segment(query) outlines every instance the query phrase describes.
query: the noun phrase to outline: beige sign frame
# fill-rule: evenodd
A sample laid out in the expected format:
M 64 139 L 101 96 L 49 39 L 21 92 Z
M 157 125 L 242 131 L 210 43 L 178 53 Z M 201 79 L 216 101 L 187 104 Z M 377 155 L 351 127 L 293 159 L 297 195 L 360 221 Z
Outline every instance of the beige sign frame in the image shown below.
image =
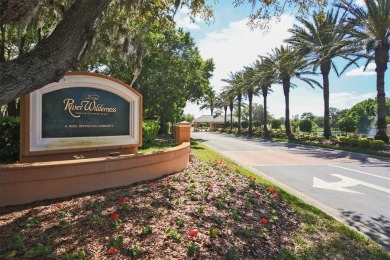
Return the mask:
M 125 153 L 133 153 L 137 151 L 138 147 L 142 145 L 142 96 L 136 91 L 128 85 L 117 79 L 107 76 L 99 74 L 86 72 L 71 72 L 58 82 L 52 83 L 21 98 L 21 140 L 20 161 L 40 161 L 53 159 L 53 155 L 60 154 L 65 158 L 72 158 L 64 155 L 70 155 L 82 152 L 87 153 L 92 152 L 103 151 L 99 154 L 107 154 L 107 150 Z M 118 136 L 110 136 L 63 138 L 42 138 L 42 95 L 49 92 L 64 88 L 81 87 L 90 87 L 110 92 L 122 98 L 128 102 L 130 107 L 129 134 Z

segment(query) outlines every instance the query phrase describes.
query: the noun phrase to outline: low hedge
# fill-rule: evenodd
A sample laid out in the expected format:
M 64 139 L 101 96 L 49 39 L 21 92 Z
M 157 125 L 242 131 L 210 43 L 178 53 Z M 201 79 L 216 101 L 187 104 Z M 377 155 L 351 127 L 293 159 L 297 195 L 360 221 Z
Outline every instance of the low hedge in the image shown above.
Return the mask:
M 385 143 L 384 141 L 380 140 L 373 140 L 370 145 L 373 149 L 382 149 L 384 147 Z

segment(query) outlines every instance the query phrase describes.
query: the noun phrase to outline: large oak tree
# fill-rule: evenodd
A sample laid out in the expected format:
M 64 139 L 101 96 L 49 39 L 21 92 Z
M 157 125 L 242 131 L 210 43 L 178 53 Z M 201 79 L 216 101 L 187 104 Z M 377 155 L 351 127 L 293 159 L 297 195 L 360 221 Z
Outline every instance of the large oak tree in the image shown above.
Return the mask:
M 84 0 L 76 1 L 68 0 L 64 9 L 65 14 L 53 31 L 49 36 L 36 43 L 31 51 L 11 60 L 0 62 L 0 105 L 8 103 L 16 98 L 29 93 L 50 83 L 60 80 L 66 72 L 77 67 L 81 58 L 90 47 L 91 40 L 96 32 L 96 25 L 101 17 L 110 5 L 134 6 L 142 10 L 154 9 L 158 10 L 154 16 L 172 18 L 177 9 L 184 5 L 190 7 L 191 15 L 200 14 L 204 18 L 210 17 L 212 12 L 206 5 L 204 0 L 158 0 L 154 1 L 140 0 Z M 39 4 L 51 4 L 59 1 L 41 0 L 0 0 L 0 26 L 20 21 Z M 285 11 L 278 1 L 254 0 L 235 0 L 231 2 L 237 5 L 248 3 L 256 7 L 250 17 L 251 24 L 256 25 L 260 18 L 270 18 L 274 16 L 280 16 Z M 299 6 L 301 10 L 305 10 L 309 7 L 318 7 L 322 1 L 313 0 L 310 5 L 297 0 L 291 0 L 289 5 Z

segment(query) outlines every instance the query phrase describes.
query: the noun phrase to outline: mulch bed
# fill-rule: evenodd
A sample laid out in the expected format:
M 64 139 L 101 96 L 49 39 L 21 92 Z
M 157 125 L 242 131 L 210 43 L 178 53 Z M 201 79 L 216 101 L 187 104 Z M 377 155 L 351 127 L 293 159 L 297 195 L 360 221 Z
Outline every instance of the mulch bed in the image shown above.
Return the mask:
M 290 235 L 299 225 L 298 218 L 275 190 L 261 186 L 252 179 L 245 177 L 236 169 L 230 169 L 221 161 L 210 163 L 201 162 L 194 159 L 186 170 L 155 180 L 66 198 L 36 202 L 25 205 L 0 208 L 0 259 L 10 255 L 16 258 L 33 257 L 40 259 L 208 259 L 276 259 L 282 250 L 292 244 Z

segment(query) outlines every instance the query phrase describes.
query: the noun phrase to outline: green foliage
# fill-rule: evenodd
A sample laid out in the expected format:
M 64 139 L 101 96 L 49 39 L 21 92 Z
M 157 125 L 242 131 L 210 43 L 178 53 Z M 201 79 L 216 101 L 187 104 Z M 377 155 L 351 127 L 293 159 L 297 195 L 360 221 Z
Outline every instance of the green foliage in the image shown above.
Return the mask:
M 160 126 L 158 122 L 150 120 L 144 120 L 142 123 L 142 135 L 143 145 L 144 147 L 148 147 L 154 144 L 155 144 L 155 140 L 157 137 Z
M 52 250 L 51 247 L 43 245 L 44 244 L 38 243 L 35 247 L 25 252 L 24 257 L 28 258 L 32 258 L 49 254 Z
M 373 125 L 376 120 L 376 116 L 377 104 L 376 99 L 372 99 L 370 98 L 354 105 L 353 107 L 348 110 L 347 115 L 349 117 L 353 118 L 357 124 L 357 131 L 360 132 L 364 132 Z
M 148 235 L 152 233 L 152 227 L 148 225 L 146 227 L 145 225 L 142 229 L 142 234 L 144 235 Z
M 188 254 L 191 255 L 192 255 L 199 251 L 200 247 L 196 243 L 190 242 L 188 243 L 187 244 Z
M 323 136 L 316 136 L 316 141 L 317 141 L 321 142 L 325 140 L 325 137 Z
M 243 128 L 248 128 L 249 124 L 249 122 L 248 121 L 245 121 L 241 122 L 242 129 Z
M 309 136 L 309 141 L 315 141 L 316 140 L 316 136 Z
M 20 248 L 24 247 L 24 245 L 25 235 L 21 233 L 15 233 L 17 234 L 13 234 L 9 242 L 9 248 L 12 250 L 16 250 Z
M 359 139 L 355 138 L 354 138 L 348 137 L 350 138 L 347 138 L 343 141 L 347 144 L 353 146 L 358 146 L 359 144 Z
M 369 148 L 370 146 L 371 141 L 369 139 L 365 138 L 360 138 L 359 141 L 359 146 L 363 148 Z
M 19 157 L 19 151 L 20 129 L 20 119 L 17 117 L 0 117 L 0 163 L 12 163 L 18 161 Z
M 281 126 L 281 121 L 277 119 L 273 119 L 271 122 L 271 128 L 274 129 L 279 129 Z
M 347 133 L 356 131 L 356 122 L 353 118 L 349 117 L 343 117 L 345 118 L 340 119 L 338 123 L 339 130 Z
M 166 232 L 168 235 L 170 237 L 176 241 L 180 241 L 181 239 L 181 235 L 175 231 L 174 232 L 171 228 L 167 228 Z
M 312 124 L 311 120 L 307 119 L 304 119 L 299 122 L 299 129 L 304 132 L 308 133 L 312 131 Z
M 384 147 L 385 143 L 384 141 L 380 140 L 373 140 L 370 145 L 372 148 L 377 149 L 382 149 Z
M 115 238 L 111 238 L 109 243 L 107 247 L 108 248 L 113 247 L 117 248 L 121 248 L 123 244 L 123 237 L 121 236 L 119 236 Z

